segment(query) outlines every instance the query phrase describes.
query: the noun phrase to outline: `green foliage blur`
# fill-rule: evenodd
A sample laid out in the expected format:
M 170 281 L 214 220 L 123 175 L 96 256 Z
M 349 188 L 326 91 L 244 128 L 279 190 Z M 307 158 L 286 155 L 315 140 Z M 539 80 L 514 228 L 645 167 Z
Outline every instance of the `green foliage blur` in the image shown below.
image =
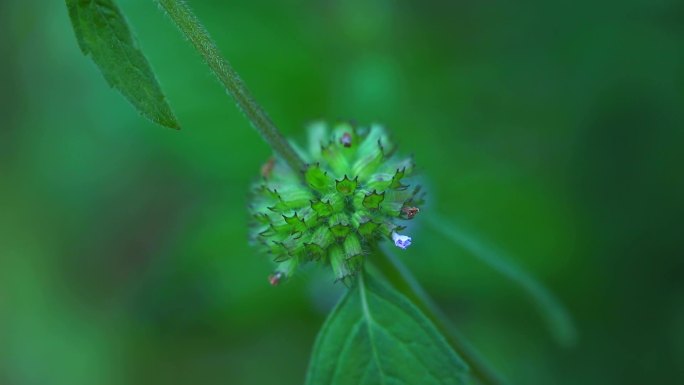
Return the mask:
M 194 0 L 190 3 L 254 94 L 286 134 L 301 142 L 306 124 L 317 118 L 387 123 L 404 152 L 414 154 L 429 187 L 428 206 L 504 250 L 551 288 L 573 313 L 580 333 L 577 346 L 568 349 L 555 346 L 533 304 L 516 286 L 416 222 L 413 247 L 398 254 L 473 344 L 514 384 L 684 384 L 684 256 L 682 252 L 682 218 L 684 214 L 684 6 L 677 0 L 635 1 L 503 2 L 351 0 L 297 0 L 280 2 Z M 177 131 L 161 128 L 140 117 L 121 95 L 109 88 L 93 63 L 79 51 L 63 1 L 3 0 L 0 9 L 0 385 L 227 384 L 302 384 L 316 332 L 343 289 L 326 270 L 309 269 L 276 289 L 266 282 L 273 265 L 247 245 L 247 190 L 270 153 L 198 57 L 152 1 L 119 0 L 184 129 Z

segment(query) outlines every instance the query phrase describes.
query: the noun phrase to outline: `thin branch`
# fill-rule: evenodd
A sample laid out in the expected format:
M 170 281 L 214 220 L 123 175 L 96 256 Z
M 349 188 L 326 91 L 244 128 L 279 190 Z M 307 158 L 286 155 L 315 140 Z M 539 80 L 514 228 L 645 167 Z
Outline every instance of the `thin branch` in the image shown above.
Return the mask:
M 282 159 L 296 172 L 304 170 L 305 164 L 258 103 L 254 99 L 243 82 L 227 60 L 221 55 L 218 48 L 204 27 L 184 0 L 157 0 L 162 9 L 166 12 L 182 33 L 199 53 L 230 95 L 234 98 L 238 106 L 261 136 Z
M 444 314 L 436 305 L 405 266 L 398 260 L 376 246 L 372 251 L 369 261 L 373 263 L 377 269 L 394 287 L 408 298 L 425 313 L 442 332 L 456 352 L 461 356 L 470 367 L 473 375 L 482 385 L 507 385 L 506 381 L 491 368 L 474 348 L 455 328 Z

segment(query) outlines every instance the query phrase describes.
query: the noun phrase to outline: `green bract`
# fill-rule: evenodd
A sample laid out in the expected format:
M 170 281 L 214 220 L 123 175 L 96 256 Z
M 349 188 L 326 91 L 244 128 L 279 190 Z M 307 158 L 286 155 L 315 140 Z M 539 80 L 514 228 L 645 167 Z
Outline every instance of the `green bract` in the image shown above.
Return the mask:
M 422 198 L 419 186 L 412 186 L 411 177 L 414 170 L 414 163 L 411 157 L 401 157 L 395 154 L 395 146 L 389 139 L 383 126 L 357 127 L 347 123 L 338 124 L 331 128 L 324 123 L 315 123 L 309 129 L 308 151 L 297 150 L 307 164 L 305 170 L 292 170 L 280 159 L 272 159 L 262 167 L 262 179 L 253 186 L 254 197 L 250 208 L 253 220 L 250 237 L 267 253 L 271 254 L 279 267 L 269 280 L 274 285 L 292 274 L 300 264 L 310 261 L 318 261 L 331 265 L 337 280 L 347 280 L 363 266 L 365 255 L 364 250 L 384 238 L 392 239 L 398 247 L 405 248 L 410 245 L 411 238 L 396 233 L 404 229 L 400 222 L 411 219 L 418 213 Z

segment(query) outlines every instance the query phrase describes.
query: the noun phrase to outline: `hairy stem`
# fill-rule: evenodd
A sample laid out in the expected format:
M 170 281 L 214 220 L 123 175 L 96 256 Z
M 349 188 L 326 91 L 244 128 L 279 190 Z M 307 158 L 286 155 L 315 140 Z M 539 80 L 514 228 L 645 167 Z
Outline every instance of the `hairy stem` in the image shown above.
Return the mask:
M 184 0 L 156 0 L 166 12 L 182 33 L 199 53 L 230 95 L 234 98 L 239 107 L 262 137 L 281 158 L 295 171 L 302 171 L 306 165 L 286 140 L 262 108 L 254 99 L 243 82 L 227 60 L 223 58 L 214 42 L 204 27 Z
M 454 350 L 462 357 L 469 366 L 474 377 L 483 385 L 506 385 L 506 381 L 498 375 L 462 335 L 458 332 L 445 315 L 436 305 L 405 266 L 397 259 L 375 246 L 372 251 L 371 261 L 381 273 L 397 290 L 401 292 L 425 313 L 445 336 Z

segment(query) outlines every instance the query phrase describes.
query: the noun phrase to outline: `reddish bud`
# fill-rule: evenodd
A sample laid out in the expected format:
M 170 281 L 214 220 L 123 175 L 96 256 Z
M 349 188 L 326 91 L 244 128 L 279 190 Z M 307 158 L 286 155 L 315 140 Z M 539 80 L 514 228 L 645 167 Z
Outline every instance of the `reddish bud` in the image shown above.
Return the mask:
M 261 166 L 261 168 L 260 172 L 262 177 L 266 179 L 268 179 L 270 176 L 275 166 L 275 158 L 271 157 L 266 163 Z
M 405 215 L 407 219 L 411 219 L 413 218 L 419 213 L 420 209 L 416 207 L 405 207 L 401 209 L 404 215 Z
M 276 286 L 280 284 L 282 280 L 285 276 L 283 272 L 277 271 L 268 276 L 269 283 L 273 286 Z

